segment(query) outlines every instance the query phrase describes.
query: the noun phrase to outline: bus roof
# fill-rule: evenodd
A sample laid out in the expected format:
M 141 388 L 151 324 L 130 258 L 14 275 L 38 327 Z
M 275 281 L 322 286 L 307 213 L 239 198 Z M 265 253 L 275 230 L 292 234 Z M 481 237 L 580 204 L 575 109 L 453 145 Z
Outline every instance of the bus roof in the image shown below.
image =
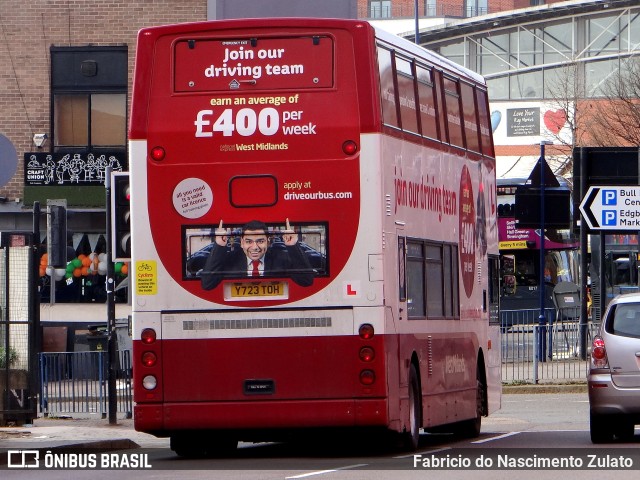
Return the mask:
M 476 73 L 450 61 L 403 38 L 375 27 L 366 21 L 353 19 L 305 18 L 289 17 L 291 18 L 258 18 L 219 20 L 173 24 L 143 28 L 138 33 L 138 39 L 129 127 L 129 139 L 146 138 L 147 118 L 152 78 L 156 73 L 153 63 L 166 54 L 157 50 L 158 42 L 180 38 L 187 39 L 191 36 L 201 38 L 209 34 L 224 35 L 228 31 L 231 36 L 245 35 L 250 36 L 253 30 L 258 34 L 272 30 L 275 34 L 287 36 L 306 35 L 317 30 L 343 30 L 352 36 L 357 53 L 363 100 L 368 94 L 370 102 L 377 102 L 374 76 L 375 48 L 374 40 L 377 39 L 395 48 L 443 70 L 448 74 L 468 79 L 486 89 L 484 78 Z M 361 116 L 362 124 L 374 129 L 379 122 L 374 118 L 377 113 Z M 369 69 L 368 73 L 362 73 L 364 69 Z
M 148 27 L 140 30 L 139 36 L 154 36 L 193 33 L 218 29 L 223 25 L 225 29 L 239 29 L 269 26 L 276 27 L 317 28 L 338 28 L 351 29 L 360 28 L 365 25 L 374 31 L 376 37 L 390 44 L 397 46 L 418 57 L 424 58 L 434 64 L 439 65 L 458 75 L 471 78 L 481 84 L 485 83 L 484 78 L 475 72 L 455 63 L 397 35 L 391 33 L 362 20 L 327 18 L 283 17 L 279 18 L 255 18 L 216 20 Z
M 375 31 L 376 37 L 386 42 L 400 47 L 418 57 L 427 59 L 431 63 L 435 65 L 439 65 L 460 76 L 472 78 L 476 82 L 480 84 L 485 84 L 485 80 L 481 75 L 433 52 L 403 38 L 372 25 Z

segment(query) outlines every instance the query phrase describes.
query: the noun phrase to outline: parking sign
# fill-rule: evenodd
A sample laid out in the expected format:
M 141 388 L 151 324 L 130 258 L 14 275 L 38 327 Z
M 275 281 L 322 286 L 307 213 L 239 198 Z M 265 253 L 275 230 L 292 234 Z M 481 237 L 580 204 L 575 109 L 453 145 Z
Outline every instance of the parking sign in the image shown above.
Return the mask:
M 580 205 L 580 210 L 585 220 L 592 230 L 640 230 L 640 187 L 636 186 L 615 187 L 611 186 L 591 186 Z

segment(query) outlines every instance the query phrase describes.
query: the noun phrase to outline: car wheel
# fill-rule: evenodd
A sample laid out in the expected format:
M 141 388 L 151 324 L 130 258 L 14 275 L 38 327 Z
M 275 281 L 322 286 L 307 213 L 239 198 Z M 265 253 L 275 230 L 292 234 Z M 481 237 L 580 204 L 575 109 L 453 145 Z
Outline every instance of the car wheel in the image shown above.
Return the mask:
M 635 425 L 631 422 L 622 420 L 617 426 L 614 433 L 615 433 L 616 438 L 623 441 L 627 441 L 631 440 L 634 436 L 635 432 Z
M 607 443 L 613 441 L 613 432 L 610 425 L 610 421 L 607 417 L 591 413 L 590 412 L 590 435 L 592 443 Z

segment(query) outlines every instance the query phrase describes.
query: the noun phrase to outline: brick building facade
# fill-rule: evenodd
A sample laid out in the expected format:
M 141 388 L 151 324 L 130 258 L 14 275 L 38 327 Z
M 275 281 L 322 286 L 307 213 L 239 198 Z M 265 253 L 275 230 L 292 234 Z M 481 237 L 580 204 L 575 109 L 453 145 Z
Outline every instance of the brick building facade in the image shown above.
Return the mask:
M 0 197 L 4 197 L 5 202 L 22 202 L 24 181 L 22 155 L 35 149 L 32 136 L 37 133 L 46 133 L 50 137 L 50 89 L 51 75 L 50 47 L 99 46 L 126 46 L 128 51 L 129 82 L 132 75 L 137 31 L 142 27 L 159 24 L 207 20 L 206 0 L 147 0 L 141 1 L 119 0 L 35 0 L 27 2 L 16 0 L 3 0 L 0 12 L 0 96 L 0 133 L 12 142 L 18 154 L 18 164 L 15 176 L 5 185 L 0 186 Z M 48 150 L 52 144 L 50 139 L 42 148 Z

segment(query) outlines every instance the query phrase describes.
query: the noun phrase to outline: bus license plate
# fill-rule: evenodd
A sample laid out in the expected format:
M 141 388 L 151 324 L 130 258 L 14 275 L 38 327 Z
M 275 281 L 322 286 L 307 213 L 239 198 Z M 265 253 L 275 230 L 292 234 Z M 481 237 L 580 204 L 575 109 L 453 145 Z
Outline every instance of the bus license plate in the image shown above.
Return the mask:
M 241 300 L 262 299 L 266 298 L 270 299 L 283 298 L 287 298 L 287 286 L 286 282 L 267 282 L 251 283 L 246 282 L 242 283 L 237 283 L 227 284 L 229 288 L 228 292 L 227 299 Z

